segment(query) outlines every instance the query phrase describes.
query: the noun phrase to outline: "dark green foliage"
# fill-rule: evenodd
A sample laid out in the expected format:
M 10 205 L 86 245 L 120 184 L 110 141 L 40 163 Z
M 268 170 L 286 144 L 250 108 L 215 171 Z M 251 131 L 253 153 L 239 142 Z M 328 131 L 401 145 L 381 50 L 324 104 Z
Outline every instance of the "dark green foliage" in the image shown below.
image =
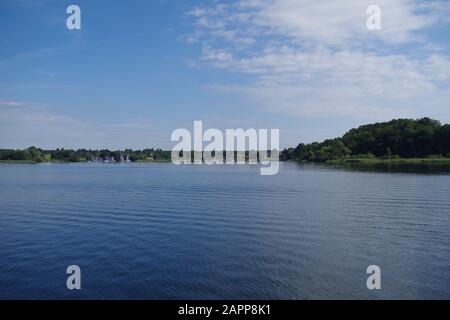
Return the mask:
M 283 159 L 290 159 L 312 161 L 323 161 L 341 159 L 349 156 L 368 157 L 378 157 L 389 158 L 393 157 L 414 158 L 427 157 L 433 155 L 447 156 L 450 152 L 450 125 L 441 125 L 439 121 L 434 120 L 427 118 L 417 120 L 405 119 L 392 120 L 388 122 L 365 125 L 347 132 L 343 137 L 331 140 L 327 140 L 321 143 L 299 144 L 296 148 L 285 149 L 282 153 Z
M 23 150 L 10 150 L 8 149 L 0 150 L 0 160 L 7 160 L 18 161 L 27 160 L 37 162 L 41 162 L 46 161 L 48 156 L 44 153 L 44 151 L 35 147 L 30 147 L 30 148 Z
M 345 146 L 343 142 L 339 139 L 334 139 L 332 140 L 327 140 L 321 143 L 316 142 L 311 144 L 299 144 L 295 149 L 291 148 L 283 151 L 282 156 L 283 159 L 293 159 L 305 161 L 311 161 L 324 162 L 330 160 L 336 160 L 347 156 L 351 153 L 350 149 Z
M 33 147 L 29 148 L 24 150 L 18 150 L 0 149 L 0 160 L 41 162 L 48 161 L 73 162 L 98 161 L 112 160 L 115 161 L 125 160 L 127 157 L 131 161 L 162 160 L 170 160 L 171 155 L 171 151 L 164 151 L 160 149 L 152 149 L 138 150 L 134 151 L 129 149 L 123 151 L 97 150 L 92 150 L 80 149 L 76 150 L 66 149 L 44 150 Z

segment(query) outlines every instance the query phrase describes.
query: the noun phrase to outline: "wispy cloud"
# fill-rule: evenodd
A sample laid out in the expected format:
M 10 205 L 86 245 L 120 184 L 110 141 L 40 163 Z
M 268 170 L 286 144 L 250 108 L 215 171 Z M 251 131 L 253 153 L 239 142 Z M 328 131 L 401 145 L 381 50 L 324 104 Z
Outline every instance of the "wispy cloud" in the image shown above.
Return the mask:
M 40 107 L 47 106 L 49 105 L 45 103 L 31 102 L 27 102 L 11 100 L 0 100 L 0 107 L 8 107 L 12 108 L 21 107 Z
M 76 84 L 22 84 L 24 85 L 7 86 L 0 88 L 0 91 L 17 90 L 37 89 L 52 90 L 58 89 L 59 90 L 65 89 L 72 90 L 76 90 L 89 87 L 88 85 Z
M 0 100 L 0 148 L 25 148 L 32 145 L 50 149 L 59 147 L 70 148 L 90 148 L 97 149 L 105 148 L 118 149 L 131 148 L 138 149 L 142 148 L 167 146 L 162 143 L 171 136 L 163 124 L 153 121 L 139 119 L 127 122 L 106 122 L 98 121 L 94 122 L 80 119 L 54 111 L 52 107 L 44 103 L 23 102 L 10 100 Z
M 381 119 L 404 116 L 419 116 L 432 113 L 449 120 L 450 112 L 445 98 L 450 94 L 450 59 L 437 42 L 433 43 L 428 39 L 426 31 L 435 26 L 446 23 L 440 10 L 448 8 L 448 1 L 434 1 L 425 6 L 422 2 L 410 0 L 380 0 L 376 2 L 382 9 L 382 30 L 370 32 L 366 27 L 366 8 L 374 1 L 356 0 L 328 1 L 306 0 L 242 0 L 230 4 L 222 3 L 196 8 L 188 13 L 193 19 L 197 34 L 204 35 L 199 40 L 202 44 L 202 60 L 209 65 L 239 74 L 249 75 L 253 80 L 247 85 L 238 84 L 225 86 L 218 84 L 213 88 L 241 94 L 256 105 L 272 112 L 308 116 L 338 116 Z M 434 110 L 429 108 L 430 104 L 434 104 Z
M 26 52 L 19 53 L 12 56 L 1 61 L 0 62 L 0 68 L 4 67 L 8 67 L 19 61 L 30 59 L 42 57 L 55 55 L 63 52 L 68 48 L 62 47 L 52 47 L 50 48 L 42 48 Z
M 15 101 L 0 101 L 0 106 L 7 107 L 17 107 L 24 106 L 24 103 Z

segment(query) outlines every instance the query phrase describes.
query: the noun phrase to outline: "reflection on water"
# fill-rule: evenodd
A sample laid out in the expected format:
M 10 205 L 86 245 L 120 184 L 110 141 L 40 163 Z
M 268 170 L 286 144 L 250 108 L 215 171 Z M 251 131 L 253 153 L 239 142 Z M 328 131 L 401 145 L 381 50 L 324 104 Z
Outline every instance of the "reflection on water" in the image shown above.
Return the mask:
M 127 299 L 237 299 L 388 298 L 450 298 L 450 196 L 450 175 L 430 175 L 379 173 L 336 169 L 328 167 L 282 163 L 278 175 L 270 177 L 260 176 L 258 166 L 176 166 L 169 164 L 132 164 L 118 165 L 76 164 L 38 165 L 0 165 L 0 298 Z M 373 264 L 380 265 L 382 272 L 382 291 L 369 291 L 366 287 L 366 267 Z M 66 267 L 73 264 L 80 265 L 82 274 L 82 291 L 66 290 Z
M 321 164 L 303 163 L 301 162 L 296 164 L 300 166 L 321 167 L 325 169 L 329 168 L 352 171 L 388 173 L 405 173 L 428 174 L 450 174 L 450 163 L 438 163 L 440 162 L 432 163 L 358 163 L 326 164 Z

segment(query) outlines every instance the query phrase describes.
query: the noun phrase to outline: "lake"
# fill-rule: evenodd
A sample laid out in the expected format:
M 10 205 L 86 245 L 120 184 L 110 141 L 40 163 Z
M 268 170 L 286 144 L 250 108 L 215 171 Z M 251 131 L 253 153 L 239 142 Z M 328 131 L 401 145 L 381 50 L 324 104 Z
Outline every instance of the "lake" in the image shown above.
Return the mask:
M 260 176 L 258 166 L 176 166 L 168 163 L 121 164 L 78 164 L 0 165 L 0 299 L 344 299 L 450 299 L 450 175 L 433 173 L 366 171 L 290 163 L 281 163 L 278 176 Z M 81 269 L 82 290 L 68 290 L 66 286 L 66 267 L 77 264 Z M 381 290 L 367 290 L 368 265 L 378 265 L 381 269 Z

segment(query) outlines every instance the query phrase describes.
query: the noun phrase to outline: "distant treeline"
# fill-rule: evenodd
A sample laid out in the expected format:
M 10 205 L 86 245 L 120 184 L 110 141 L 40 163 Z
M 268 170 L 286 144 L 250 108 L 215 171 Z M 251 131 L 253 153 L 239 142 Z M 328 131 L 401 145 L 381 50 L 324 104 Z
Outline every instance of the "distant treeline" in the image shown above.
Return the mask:
M 75 150 L 67 149 L 45 150 L 33 146 L 27 149 L 22 150 L 0 149 L 0 161 L 8 161 L 41 162 L 109 162 L 128 162 L 151 161 L 171 161 L 172 151 L 165 151 L 161 149 L 155 149 L 133 150 L 130 149 L 114 151 L 106 150 L 93 150 L 81 149 Z M 240 157 L 245 160 L 249 160 L 249 152 L 247 151 L 241 153 L 234 151 L 233 156 L 235 161 Z M 264 153 L 270 157 L 273 151 L 269 150 Z M 227 159 L 227 151 L 223 151 L 223 159 Z M 194 151 L 191 151 L 191 161 L 194 161 Z M 256 152 L 256 160 L 260 160 L 260 153 Z M 179 156 L 183 157 L 183 151 L 179 151 Z M 212 156 L 215 156 L 215 151 L 212 151 Z M 204 156 L 201 153 L 200 157 Z
M 93 150 L 81 149 L 75 150 L 67 149 L 45 150 L 34 147 L 29 148 L 24 150 L 10 150 L 6 149 L 0 150 L 0 160 L 19 161 L 42 162 L 54 161 L 57 162 L 88 162 L 86 161 L 101 162 L 105 161 L 112 162 L 116 162 L 129 161 L 133 162 L 138 161 L 161 160 L 170 160 L 172 152 L 159 149 L 153 149 L 135 150 L 127 149 L 122 151 L 98 150 Z
M 323 162 L 331 160 L 336 160 L 354 157 L 367 158 L 385 158 L 387 159 L 399 157 L 404 158 L 422 158 L 431 156 L 450 157 L 450 124 L 442 125 L 439 121 L 428 118 L 423 118 L 418 120 L 404 119 L 393 120 L 388 122 L 371 124 L 362 126 L 356 129 L 352 129 L 342 137 L 308 144 L 301 143 L 295 148 L 284 149 L 281 154 L 281 159 Z
M 389 122 L 371 124 L 362 126 L 356 129 L 352 129 L 341 137 L 308 144 L 301 143 L 295 148 L 284 149 L 280 155 L 280 160 L 294 160 L 323 162 L 351 158 L 383 158 L 387 159 L 400 158 L 423 158 L 433 156 L 450 158 L 450 124 L 441 125 L 439 121 L 427 118 L 423 118 L 418 120 L 404 119 L 393 120 Z M 171 159 L 171 152 L 158 149 L 130 150 L 130 149 L 113 151 L 107 150 L 67 149 L 45 150 L 33 147 L 23 150 L 0 149 L 0 161 L 61 162 L 82 162 L 91 161 L 95 162 L 150 161 L 167 161 Z M 248 158 L 247 151 L 244 158 Z

